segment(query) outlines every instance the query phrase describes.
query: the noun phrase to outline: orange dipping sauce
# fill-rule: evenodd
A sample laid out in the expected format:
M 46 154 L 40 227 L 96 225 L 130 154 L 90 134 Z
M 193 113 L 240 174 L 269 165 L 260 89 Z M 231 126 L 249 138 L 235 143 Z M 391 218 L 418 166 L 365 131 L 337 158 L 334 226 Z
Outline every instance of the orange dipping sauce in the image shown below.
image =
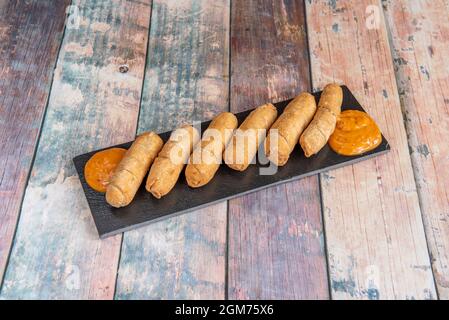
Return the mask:
M 330 147 L 337 153 L 346 156 L 356 156 L 372 150 L 379 146 L 382 141 L 382 135 L 377 125 L 372 118 L 364 112 L 356 110 L 348 110 L 341 113 L 337 121 L 336 128 L 329 140 Z
M 89 159 L 85 166 L 84 170 L 84 174 L 86 181 L 90 187 L 96 191 L 101 192 L 106 192 L 106 188 L 110 181 L 115 169 L 122 159 L 124 155 L 127 150 L 120 148 L 113 148 L 97 152 Z

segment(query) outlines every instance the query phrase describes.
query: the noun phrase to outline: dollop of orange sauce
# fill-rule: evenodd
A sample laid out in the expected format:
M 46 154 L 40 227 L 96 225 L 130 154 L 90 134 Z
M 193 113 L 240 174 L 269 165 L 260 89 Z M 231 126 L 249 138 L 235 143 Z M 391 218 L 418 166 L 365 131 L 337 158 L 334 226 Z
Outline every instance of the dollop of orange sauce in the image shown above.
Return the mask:
M 382 135 L 377 125 L 372 118 L 364 112 L 356 110 L 348 110 L 341 113 L 337 121 L 336 128 L 329 140 L 329 144 L 332 149 L 339 154 L 347 156 L 352 156 L 359 155 L 372 150 L 379 146 L 382 141 Z
M 122 159 L 124 155 L 127 150 L 120 148 L 113 148 L 101 151 L 94 154 L 88 161 L 85 166 L 84 170 L 84 174 L 86 181 L 91 188 L 99 192 L 106 192 L 106 188 L 110 181 L 115 169 Z

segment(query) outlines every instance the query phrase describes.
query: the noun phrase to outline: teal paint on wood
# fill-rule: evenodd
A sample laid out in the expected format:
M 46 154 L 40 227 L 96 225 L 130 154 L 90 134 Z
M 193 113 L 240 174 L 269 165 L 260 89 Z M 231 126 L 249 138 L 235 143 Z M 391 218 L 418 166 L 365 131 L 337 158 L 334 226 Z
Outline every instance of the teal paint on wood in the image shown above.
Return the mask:
M 318 179 L 317 176 L 271 188 L 229 201 L 229 299 L 326 299 L 329 295 L 325 260 Z M 237 0 L 232 2 L 231 25 L 231 111 L 236 112 L 245 110 L 267 102 L 281 101 L 293 97 L 302 91 L 310 89 L 309 65 L 303 1 L 270 1 Z
M 387 154 L 353 165 L 330 171 L 327 175 L 321 175 L 321 189 L 332 299 L 436 299 L 436 293 L 426 241 L 421 213 L 403 120 L 385 23 L 380 0 L 336 1 L 334 7 L 326 0 L 306 2 L 307 30 L 313 36 L 309 37 L 313 84 L 314 88 L 321 88 L 331 81 L 346 84 L 377 123 L 390 144 L 392 150 Z M 338 37 L 333 36 L 332 26 L 336 22 L 339 26 Z M 387 92 L 388 100 L 383 93 Z
M 60 1 L 55 4 L 52 0 L 38 1 L 2 1 L 0 3 L 0 151 L 0 216 L 0 281 L 3 276 L 17 221 L 21 203 L 37 140 L 50 89 L 51 80 L 64 25 L 66 7 L 71 0 Z
M 173 129 L 185 123 L 209 119 L 220 112 L 228 110 L 229 1 L 225 0 L 213 1 L 175 0 L 166 1 L 158 0 L 153 2 L 148 57 L 138 131 L 154 130 L 161 132 Z M 133 231 L 124 234 L 117 286 L 116 299 L 160 299 L 164 298 L 175 299 L 197 298 L 210 299 L 224 298 L 226 221 L 226 202 Z
M 389 1 L 383 2 L 388 27 L 395 71 L 401 101 L 408 141 L 423 218 L 435 281 L 440 299 L 449 301 L 449 172 L 447 168 L 449 157 L 449 145 L 446 140 L 440 138 L 449 136 L 449 95 L 447 91 L 449 84 L 449 65 L 446 60 L 449 53 L 449 1 L 445 0 L 403 0 Z
M 65 34 L 57 64 L 47 112 L 30 179 L 25 196 L 17 232 L 1 294 L 2 299 L 14 298 L 29 299 L 65 298 L 70 299 L 91 298 L 104 299 L 113 297 L 114 287 L 120 247 L 121 235 L 103 241 L 99 240 L 83 193 L 71 160 L 75 155 L 133 139 L 135 134 L 143 75 L 151 4 L 149 0 L 137 2 L 121 0 L 84 1 L 80 0 L 73 3 L 79 8 L 79 28 L 67 28 Z M 128 73 L 120 73 L 119 68 L 123 63 L 129 66 Z

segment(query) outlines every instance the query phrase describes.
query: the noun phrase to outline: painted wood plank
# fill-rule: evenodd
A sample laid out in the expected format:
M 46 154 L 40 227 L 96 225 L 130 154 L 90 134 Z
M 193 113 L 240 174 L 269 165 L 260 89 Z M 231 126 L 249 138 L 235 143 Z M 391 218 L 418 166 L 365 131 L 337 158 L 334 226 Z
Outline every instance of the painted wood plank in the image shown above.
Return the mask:
M 229 202 L 229 299 L 299 299 L 328 298 L 327 273 L 325 260 L 318 180 L 317 176 L 254 193 Z M 238 112 L 271 101 L 278 101 L 293 97 L 304 90 L 310 90 L 308 50 L 305 29 L 304 1 L 258 1 L 238 0 L 232 2 L 231 27 L 231 111 Z
M 346 1 L 319 1 L 306 1 L 308 27 L 311 58 L 313 85 L 316 90 L 333 81 L 345 83 L 377 122 L 393 148 L 389 154 L 355 165 L 330 172 L 321 176 L 322 196 L 332 298 L 340 299 L 435 299 L 436 295 L 416 188 L 402 115 L 382 9 L 380 0 Z
M 446 61 L 449 54 L 449 2 L 444 0 L 428 1 L 400 1 L 384 1 L 385 14 L 389 28 L 396 74 L 411 154 L 412 161 L 422 210 L 435 279 L 440 299 L 449 299 L 449 172 L 447 168 L 449 157 L 449 145 L 443 137 L 449 136 L 449 95 L 446 90 L 449 86 L 449 66 Z
M 46 116 L 29 183 L 27 187 L 16 236 L 1 293 L 1 298 L 63 298 L 72 299 L 87 298 L 104 299 L 113 297 L 121 240 L 121 236 L 99 240 L 80 184 L 71 160 L 73 156 L 95 149 L 131 140 L 135 134 L 143 76 L 151 5 L 149 0 L 139 2 L 122 0 L 77 0 L 72 3 L 79 8 L 80 22 L 78 29 L 67 28 L 65 34 L 57 64 Z M 129 66 L 128 73 L 122 73 L 118 70 L 123 63 Z
M 153 130 L 161 132 L 173 129 L 185 123 L 208 120 L 220 112 L 228 110 L 229 36 L 229 0 L 210 1 L 206 0 L 154 0 L 153 5 L 153 12 L 151 20 L 149 50 L 138 131 Z M 117 287 L 116 298 L 121 299 L 224 299 L 226 231 L 226 220 L 227 204 L 225 202 L 214 206 L 129 232 L 124 235 Z
M 41 1 L 12 1 L 0 0 L 0 151 L 0 219 L 0 280 L 2 279 L 6 265 L 31 164 L 50 88 L 52 73 L 56 61 L 64 24 L 66 7 L 71 1 L 66 0 L 55 3 L 49 0 Z

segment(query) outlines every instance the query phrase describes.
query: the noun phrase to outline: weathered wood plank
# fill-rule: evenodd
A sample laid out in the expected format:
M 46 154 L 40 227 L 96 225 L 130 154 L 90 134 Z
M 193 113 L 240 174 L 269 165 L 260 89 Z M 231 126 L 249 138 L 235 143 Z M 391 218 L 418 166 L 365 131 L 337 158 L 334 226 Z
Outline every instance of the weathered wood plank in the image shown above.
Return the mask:
M 411 1 L 401 0 L 397 1 L 384 1 L 385 13 L 390 32 L 397 81 L 404 115 L 411 155 L 430 252 L 435 279 L 440 299 L 449 299 L 449 172 L 447 168 L 449 158 L 449 145 L 443 137 L 449 136 L 449 94 L 446 90 L 449 86 L 449 67 L 447 60 L 449 53 L 449 2 L 444 0 L 422 1 L 415 0 Z
M 338 299 L 428 299 L 437 298 L 435 290 L 418 199 L 394 74 L 392 60 L 380 1 L 374 0 L 348 1 L 330 1 L 321 0 L 306 2 L 310 44 L 313 85 L 317 90 L 332 80 L 347 84 L 378 124 L 393 147 L 389 154 L 355 165 L 330 172 L 321 176 L 322 196 L 332 297 Z
M 66 29 L 50 95 L 48 108 L 29 183 L 26 192 L 15 241 L 1 294 L 1 298 L 67 298 L 71 299 L 86 298 L 113 298 L 121 237 L 117 236 L 103 241 L 99 240 L 84 196 L 72 162 L 72 157 L 90 150 L 131 140 L 135 135 L 145 60 L 148 30 L 151 7 L 149 0 L 137 2 L 122 0 L 78 0 L 73 3 L 78 7 L 81 19 L 78 29 Z M 127 73 L 120 73 L 119 68 L 123 64 L 130 66 Z
M 0 0 L 0 151 L 0 219 L 0 280 L 2 279 L 11 245 L 22 199 L 36 144 L 50 88 L 51 79 L 64 26 L 65 10 L 70 0 L 56 2 L 48 0 L 42 1 L 14 1 Z
M 229 208 L 229 299 L 273 299 L 328 298 L 327 277 L 322 228 L 318 180 L 316 176 L 304 180 L 279 186 L 230 201 Z M 257 1 L 240 0 L 232 2 L 231 25 L 231 111 L 238 112 L 271 101 L 278 101 L 293 97 L 304 90 L 310 90 L 309 66 L 303 1 Z
M 149 50 L 138 131 L 151 130 L 161 132 L 173 129 L 182 124 L 210 119 L 219 112 L 228 110 L 229 36 L 229 0 L 210 1 L 206 0 L 156 0 L 153 4 L 153 12 L 151 21 Z M 222 203 L 205 209 L 124 234 L 116 297 L 122 299 L 168 298 L 173 299 L 220 299 L 224 298 L 226 231 L 226 221 L 227 203 Z

